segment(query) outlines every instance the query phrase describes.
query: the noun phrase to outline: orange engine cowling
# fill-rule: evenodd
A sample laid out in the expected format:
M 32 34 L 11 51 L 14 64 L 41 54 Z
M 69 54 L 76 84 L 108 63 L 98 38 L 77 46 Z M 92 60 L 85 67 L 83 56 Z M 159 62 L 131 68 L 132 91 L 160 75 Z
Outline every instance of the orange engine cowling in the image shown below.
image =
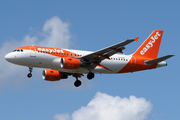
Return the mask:
M 66 79 L 67 77 L 67 75 L 64 75 L 59 71 L 47 69 L 45 70 L 43 70 L 42 75 L 43 79 L 49 81 L 57 81 L 61 79 Z
M 60 67 L 66 69 L 76 69 L 80 68 L 81 64 L 81 63 L 80 59 L 72 58 L 61 58 Z

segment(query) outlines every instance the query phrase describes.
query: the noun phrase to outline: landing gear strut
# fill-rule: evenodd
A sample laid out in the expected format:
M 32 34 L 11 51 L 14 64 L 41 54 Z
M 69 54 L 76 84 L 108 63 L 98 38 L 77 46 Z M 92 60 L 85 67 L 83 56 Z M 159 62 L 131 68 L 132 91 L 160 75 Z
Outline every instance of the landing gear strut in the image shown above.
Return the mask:
M 95 73 L 89 72 L 87 76 L 87 77 L 89 80 L 93 79 L 95 75 L 93 74 Z
M 76 82 L 75 80 L 74 85 L 76 87 L 78 87 L 83 83 L 79 80 L 78 79 L 78 74 L 75 74 L 72 76 L 76 78 Z
M 27 75 L 28 78 L 31 78 L 32 77 L 32 73 L 33 67 L 29 67 L 29 69 L 30 73 L 28 74 Z

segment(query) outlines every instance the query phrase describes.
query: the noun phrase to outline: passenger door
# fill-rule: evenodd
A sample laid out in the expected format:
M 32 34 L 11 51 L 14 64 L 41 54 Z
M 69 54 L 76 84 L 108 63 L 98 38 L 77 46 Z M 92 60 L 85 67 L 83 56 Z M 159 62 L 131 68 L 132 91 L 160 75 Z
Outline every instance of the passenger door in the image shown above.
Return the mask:
M 34 46 L 31 46 L 30 51 L 31 49 L 30 53 L 30 57 L 36 57 L 36 51 L 34 50 L 36 50 Z

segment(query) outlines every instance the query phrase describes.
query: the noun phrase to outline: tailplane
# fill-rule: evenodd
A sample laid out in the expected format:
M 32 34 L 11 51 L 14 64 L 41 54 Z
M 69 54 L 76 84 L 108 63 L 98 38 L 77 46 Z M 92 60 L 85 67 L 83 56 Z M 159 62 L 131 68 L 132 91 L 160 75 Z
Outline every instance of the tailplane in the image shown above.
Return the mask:
M 134 56 L 139 56 L 151 59 L 155 59 L 157 58 L 160 46 L 163 33 L 163 31 L 161 30 L 154 30 L 151 34 L 144 42 L 136 51 L 133 55 Z
M 149 61 L 145 61 L 145 64 L 149 66 L 157 63 L 160 63 L 165 60 L 169 58 L 175 56 L 173 55 L 168 55 L 155 59 Z M 167 63 L 166 64 L 167 66 Z

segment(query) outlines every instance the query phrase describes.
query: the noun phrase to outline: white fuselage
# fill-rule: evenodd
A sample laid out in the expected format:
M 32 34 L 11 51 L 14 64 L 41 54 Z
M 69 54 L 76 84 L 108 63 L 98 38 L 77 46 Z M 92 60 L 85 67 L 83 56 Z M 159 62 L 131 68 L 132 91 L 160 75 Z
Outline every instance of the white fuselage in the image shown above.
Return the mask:
M 15 51 L 10 53 L 5 56 L 6 60 L 7 60 L 12 63 L 24 66 L 28 66 L 42 68 L 46 68 L 56 70 L 63 72 L 74 73 L 88 73 L 89 71 L 87 68 L 83 67 L 81 67 L 77 69 L 64 69 L 60 67 L 60 63 L 58 62 L 61 58 L 62 57 L 55 56 L 54 53 L 50 54 L 48 54 L 41 52 L 29 50 L 25 50 L 21 51 Z M 91 71 L 94 73 L 117 73 L 131 60 L 132 56 L 133 55 L 126 55 L 116 54 L 112 56 L 111 55 L 110 60 L 108 59 L 103 60 L 100 64 L 105 67 L 103 67 L 97 66 L 96 68 Z M 93 52 L 77 50 L 63 49 L 74 53 L 75 53 L 82 56 L 92 53 Z

